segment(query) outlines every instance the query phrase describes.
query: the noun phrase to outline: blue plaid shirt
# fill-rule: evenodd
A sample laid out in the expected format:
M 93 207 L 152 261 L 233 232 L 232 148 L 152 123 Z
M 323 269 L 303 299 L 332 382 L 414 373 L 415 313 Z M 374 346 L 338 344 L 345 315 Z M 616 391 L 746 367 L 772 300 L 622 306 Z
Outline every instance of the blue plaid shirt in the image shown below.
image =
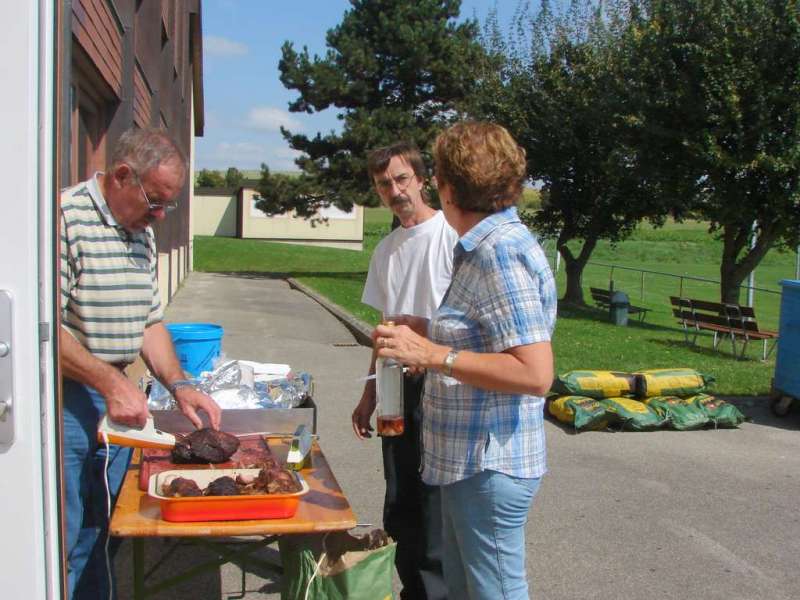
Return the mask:
M 455 248 L 452 283 L 430 325 L 429 335 L 432 341 L 461 350 L 496 354 L 510 348 L 550 340 L 555 324 L 557 299 L 554 279 L 542 249 L 529 231 L 520 221 L 515 207 L 509 207 L 482 220 L 461 238 Z M 423 480 L 430 485 L 450 484 L 489 469 L 524 478 L 540 477 L 546 470 L 546 454 L 543 421 L 544 397 L 487 391 L 460 382 L 433 369 L 427 373 L 424 400 L 423 438 Z

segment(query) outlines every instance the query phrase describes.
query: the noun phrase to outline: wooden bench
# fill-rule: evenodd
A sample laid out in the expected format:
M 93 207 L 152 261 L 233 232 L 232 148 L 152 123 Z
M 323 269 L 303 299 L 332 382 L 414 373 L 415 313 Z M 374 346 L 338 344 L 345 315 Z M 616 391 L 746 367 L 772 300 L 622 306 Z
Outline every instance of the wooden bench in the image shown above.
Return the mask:
M 610 302 L 611 296 L 615 290 L 610 290 L 598 288 L 590 287 L 590 292 L 593 300 L 597 306 L 606 309 L 610 308 Z M 651 309 L 630 305 L 628 309 L 629 314 L 639 314 L 638 318 L 640 322 L 643 321 L 646 313 Z
M 733 354 L 739 358 L 744 358 L 748 343 L 752 340 L 763 340 L 762 360 L 766 360 L 774 348 L 779 333 L 760 329 L 752 307 L 670 296 L 673 314 L 683 326 L 687 343 L 695 344 L 700 330 L 707 330 L 713 333 L 713 346 L 716 351 L 720 340 L 720 334 L 729 338 L 731 342 Z M 737 352 L 737 338 L 742 340 L 741 350 Z M 690 330 L 693 334 L 691 342 L 689 342 Z M 773 342 L 768 349 L 768 343 L 771 339 Z

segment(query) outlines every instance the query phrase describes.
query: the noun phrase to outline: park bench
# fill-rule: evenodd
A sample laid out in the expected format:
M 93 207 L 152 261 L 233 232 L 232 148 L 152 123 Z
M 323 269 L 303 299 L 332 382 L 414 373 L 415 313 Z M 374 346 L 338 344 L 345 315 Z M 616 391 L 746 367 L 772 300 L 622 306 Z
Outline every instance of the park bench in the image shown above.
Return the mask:
M 750 341 L 763 341 L 762 359 L 766 360 L 774 348 L 778 336 L 778 332 L 759 329 L 753 307 L 670 296 L 673 314 L 682 325 L 687 343 L 695 344 L 701 330 L 711 331 L 713 335 L 713 347 L 716 351 L 722 336 L 730 338 L 734 357 L 744 358 L 747 346 Z M 741 350 L 737 353 L 737 338 L 742 341 Z M 768 343 L 771 339 L 773 342 L 768 349 Z M 689 340 L 690 332 L 693 336 L 691 342 Z
M 610 299 L 615 290 L 609 290 L 600 288 L 590 287 L 590 292 L 593 300 L 598 307 L 606 309 L 610 308 Z M 639 315 L 638 320 L 643 321 L 646 314 L 650 309 L 647 308 L 630 305 L 628 309 L 629 314 L 635 314 Z

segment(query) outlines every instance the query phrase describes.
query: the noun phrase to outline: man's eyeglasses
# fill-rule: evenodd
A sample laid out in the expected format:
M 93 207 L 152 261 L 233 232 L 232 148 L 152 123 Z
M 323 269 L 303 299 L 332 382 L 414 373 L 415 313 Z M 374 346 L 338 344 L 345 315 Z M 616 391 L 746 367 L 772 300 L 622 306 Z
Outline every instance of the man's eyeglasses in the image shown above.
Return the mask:
M 137 181 L 144 198 L 148 206 L 149 211 L 152 212 L 159 210 L 163 210 L 165 213 L 169 213 L 177 208 L 177 202 L 151 202 L 148 195 L 144 189 L 141 182 L 141 178 L 136 175 Z
M 393 184 L 396 185 L 400 192 L 404 192 L 415 178 L 414 174 L 403 173 L 395 177 L 389 177 L 382 179 L 376 181 L 376 187 L 382 191 L 391 191 Z

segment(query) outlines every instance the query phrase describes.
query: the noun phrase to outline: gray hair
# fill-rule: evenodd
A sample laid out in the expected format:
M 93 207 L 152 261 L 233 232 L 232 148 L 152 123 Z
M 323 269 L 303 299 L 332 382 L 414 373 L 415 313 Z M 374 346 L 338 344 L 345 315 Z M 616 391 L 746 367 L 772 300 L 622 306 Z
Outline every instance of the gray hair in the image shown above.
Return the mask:
M 172 139 L 165 131 L 154 128 L 147 128 L 141 129 L 133 128 L 124 132 L 116 144 L 112 159 L 112 165 L 114 166 L 124 163 L 131 167 L 139 178 L 149 171 L 164 163 L 177 162 L 185 172 L 187 168 L 187 162 L 185 156 Z

